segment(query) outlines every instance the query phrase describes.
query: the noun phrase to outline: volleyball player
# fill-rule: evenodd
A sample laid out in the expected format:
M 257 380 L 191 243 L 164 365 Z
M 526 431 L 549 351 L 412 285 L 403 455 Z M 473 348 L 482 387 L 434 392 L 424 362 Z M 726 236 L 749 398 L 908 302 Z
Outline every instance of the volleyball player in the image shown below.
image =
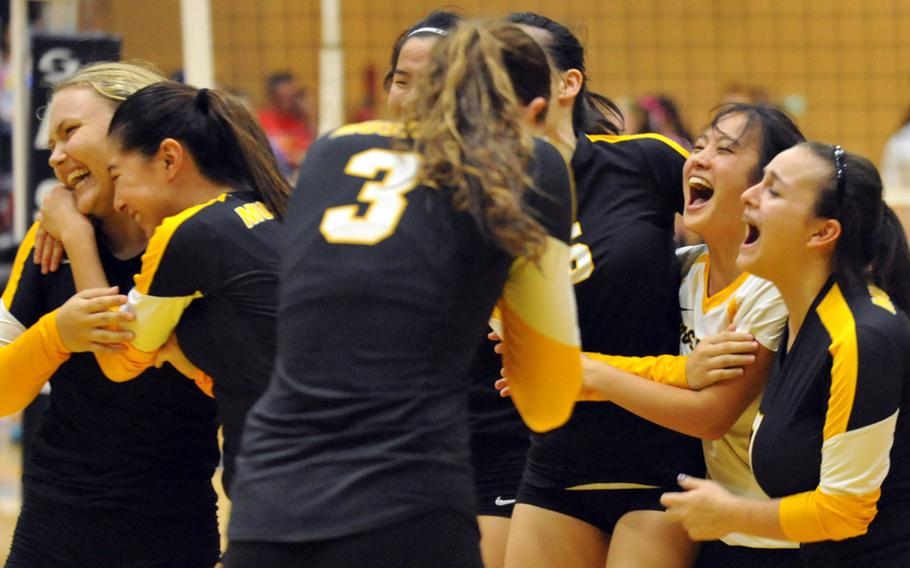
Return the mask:
M 760 399 L 788 315 L 783 301 L 773 284 L 739 269 L 735 263 L 744 230 L 742 193 L 761 178 L 764 166 L 780 152 L 804 140 L 798 128 L 784 113 L 770 106 L 735 104 L 722 107 L 696 142 L 684 168 L 686 204 L 684 226 L 699 235 L 706 244 L 679 249 L 684 271 L 679 297 L 683 323 L 680 333 L 680 352 L 687 356 L 706 338 L 709 344 L 721 340 L 709 337 L 723 332 L 731 325 L 748 335 L 723 337 L 723 341 L 755 339 L 758 348 L 742 375 L 698 390 L 691 373 L 687 376 L 684 357 L 591 357 L 668 384 L 658 384 L 621 372 L 597 361 L 586 361 L 585 383 L 609 400 L 653 422 L 702 439 L 704 455 L 710 477 L 735 494 L 768 499 L 752 475 L 748 455 L 751 430 Z M 612 538 L 608 566 L 673 566 L 690 557 L 691 545 L 674 541 L 655 543 L 652 536 L 664 524 L 673 522 L 657 511 L 635 511 L 622 517 Z M 733 566 L 800 566 L 795 543 L 740 534 L 728 534 L 719 541 L 703 545 L 696 565 L 705 568 Z M 738 362 L 711 358 L 710 363 L 733 368 Z
M 261 126 L 239 101 L 226 93 L 169 82 L 150 86 L 133 94 L 117 110 L 110 122 L 111 155 L 107 165 L 115 188 L 114 202 L 118 210 L 134 219 L 150 240 L 126 307 L 137 317 L 127 326 L 135 335 L 125 352 L 106 352 L 95 355 L 106 376 L 115 381 L 129 381 L 155 362 L 163 346 L 166 357 L 215 396 L 224 436 L 224 486 L 229 492 L 240 435 L 246 413 L 268 384 L 275 347 L 275 312 L 280 218 L 285 209 L 290 189 L 280 173 Z M 58 205 L 51 211 L 42 210 L 42 219 L 50 234 L 60 237 L 76 273 L 77 288 L 98 287 L 106 284 L 92 239 L 93 225 L 75 210 Z M 176 340 L 165 346 L 175 330 Z
M 533 40 L 514 25 L 465 23 L 437 44 L 404 109 L 403 126 L 378 121 L 339 128 L 310 149 L 288 212 L 287 256 L 283 259 L 276 372 L 268 390 L 249 415 L 235 489 L 226 566 L 362 566 L 366 557 L 375 566 L 481 567 L 468 449 L 468 366 L 498 295 L 506 335 L 524 348 L 512 360 L 523 387 L 515 402 L 532 429 L 551 429 L 567 420 L 580 384 L 574 304 L 567 269 L 572 206 L 568 173 L 561 155 L 544 141 L 533 141 L 523 120 L 539 127 L 550 110 L 550 69 L 545 55 Z
M 481 538 L 481 554 L 485 568 L 499 568 L 503 567 L 510 520 L 522 474 L 529 442 L 530 431 L 521 419 L 514 405 L 500 397 L 493 385 L 502 366 L 501 358 L 492 350 L 490 341 L 485 332 L 480 339 L 469 372 L 472 382 L 469 398 L 470 447 L 477 501 L 478 521 Z M 389 108 L 396 117 L 401 113 L 402 105 L 412 90 L 416 75 L 422 72 L 429 59 L 430 52 L 436 41 L 446 36 L 461 18 L 452 12 L 435 11 L 403 32 L 393 46 L 390 70 L 386 78 Z
M 25 388 L 24 405 L 35 396 L 46 378 L 33 382 L 28 373 L 44 366 L 52 384 L 49 408 L 33 440 L 33 449 L 23 474 L 23 503 L 7 563 L 8 567 L 113 566 L 209 567 L 219 558 L 219 540 L 211 478 L 218 460 L 214 403 L 173 369 L 149 369 L 126 387 L 111 383 L 103 375 L 91 353 L 67 354 L 71 348 L 103 349 L 102 344 L 121 342 L 129 336 L 90 328 L 122 322 L 125 317 L 101 311 L 122 301 L 107 290 L 82 293 L 74 301 L 83 315 L 77 325 L 86 325 L 81 346 L 57 343 L 55 333 L 61 321 L 53 312 L 75 294 L 73 265 L 64 264 L 55 272 L 43 274 L 40 266 L 30 261 L 37 227 L 33 225 L 19 249 L 8 286 L 2 296 L 4 328 L 23 331 L 1 351 L 28 349 L 28 336 L 37 329 L 46 342 L 39 352 L 31 351 L 29 367 L 3 379 L 17 383 L 4 390 L 4 402 L 14 389 Z M 108 281 L 126 291 L 139 266 L 147 238 L 133 221 L 113 207 L 113 185 L 107 169 L 106 134 L 112 115 L 124 99 L 138 89 L 164 79 L 158 73 L 132 64 L 104 63 L 86 67 L 55 87 L 48 113 L 51 151 L 50 164 L 82 214 L 89 216 L 97 232 L 91 238 L 99 253 L 101 266 Z
M 423 70 L 429 59 L 431 51 L 437 40 L 446 36 L 461 20 L 461 16 L 453 12 L 439 10 L 431 12 L 427 17 L 414 24 L 400 34 L 394 42 L 390 58 L 390 68 L 384 79 L 384 86 L 387 93 L 387 103 L 393 117 L 400 117 L 403 103 L 410 94 L 418 76 Z
M 905 314 L 910 305 L 910 253 L 899 221 L 882 200 L 882 183 L 872 162 L 833 146 L 810 142 L 780 153 L 766 168 L 763 179 L 743 194 L 748 231 L 736 262 L 743 268 L 776 284 L 791 316 L 755 423 L 751 450 L 752 466 L 758 483 L 773 499 L 761 500 L 731 494 L 713 482 L 682 476 L 680 483 L 687 492 L 664 495 L 669 516 L 680 520 L 694 539 L 713 539 L 733 532 L 801 542 L 801 558 L 807 566 L 839 567 L 865 565 L 896 567 L 910 565 L 910 523 L 905 512 L 910 490 L 910 329 Z
M 583 347 L 587 350 L 633 355 L 678 353 L 679 312 L 678 307 L 679 269 L 673 241 L 674 215 L 682 209 L 682 168 L 688 153 L 676 143 L 659 135 L 619 136 L 620 113 L 612 101 L 588 91 L 583 50 L 577 38 L 559 23 L 535 14 L 523 13 L 508 17 L 535 37 L 548 54 L 559 76 L 558 101 L 551 110 L 557 123 L 555 139 L 572 151 L 571 166 L 577 186 L 578 218 L 573 227 L 572 262 Z M 679 468 L 704 468 L 698 441 L 656 425 L 608 402 L 579 402 L 569 423 L 556 431 L 534 435 L 512 519 L 506 556 L 507 566 L 605 566 L 608 539 L 618 518 L 631 510 L 660 509 L 660 489 L 674 485 Z

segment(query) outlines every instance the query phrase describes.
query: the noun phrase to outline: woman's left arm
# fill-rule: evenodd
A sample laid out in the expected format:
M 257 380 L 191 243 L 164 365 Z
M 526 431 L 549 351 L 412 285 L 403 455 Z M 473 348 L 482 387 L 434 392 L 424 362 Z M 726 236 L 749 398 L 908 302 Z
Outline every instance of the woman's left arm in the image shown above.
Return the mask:
M 93 288 L 108 288 L 109 284 L 102 265 L 97 247 L 95 230 L 90 220 L 77 210 L 72 192 L 61 185 L 52 189 L 43 202 L 40 212 L 40 225 L 49 235 L 62 243 L 70 262 L 77 292 Z
M 668 518 L 680 522 L 694 541 L 715 540 L 734 532 L 782 540 L 787 540 L 788 536 L 783 530 L 779 518 L 780 499 L 766 500 L 753 499 L 734 495 L 713 481 L 686 476 L 681 473 L 678 484 L 687 492 L 665 493 L 661 498 L 661 502 L 667 509 Z
M 781 500 L 780 519 L 783 530 L 790 540 L 805 542 L 840 540 L 865 534 L 877 513 L 877 503 L 881 495 L 881 487 L 890 469 L 890 455 L 900 409 L 906 364 L 903 360 L 910 346 L 906 324 L 895 312 L 889 324 L 904 323 L 888 328 L 856 324 L 838 326 L 826 324 L 833 338 L 829 351 L 832 357 L 830 391 L 822 436 L 820 481 L 815 490 L 785 497 Z M 818 309 L 824 322 L 827 314 L 824 301 Z
M 816 489 L 768 501 L 759 501 L 733 496 L 712 482 L 692 479 L 682 480 L 681 485 L 689 492 L 664 494 L 662 500 L 672 517 L 681 522 L 695 539 L 718 538 L 731 531 L 801 542 L 841 540 L 865 534 L 876 513 L 882 485 L 888 473 L 904 379 L 905 365 L 894 357 L 905 357 L 910 340 L 903 322 L 890 331 L 854 325 L 829 326 L 834 331 L 829 351 L 832 358 L 830 392 L 825 416 L 819 484 Z

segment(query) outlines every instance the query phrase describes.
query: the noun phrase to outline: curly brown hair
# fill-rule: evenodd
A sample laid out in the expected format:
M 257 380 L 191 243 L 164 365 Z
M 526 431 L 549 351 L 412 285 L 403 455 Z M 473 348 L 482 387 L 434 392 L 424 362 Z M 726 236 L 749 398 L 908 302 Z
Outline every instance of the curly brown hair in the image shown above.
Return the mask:
M 543 252 L 546 234 L 541 225 L 522 208 L 523 194 L 533 185 L 527 172 L 535 149 L 532 135 L 523 125 L 523 107 L 539 96 L 549 100 L 551 84 L 551 70 L 545 54 L 538 44 L 516 25 L 500 21 L 482 23 L 466 21 L 434 47 L 429 63 L 414 88 L 414 99 L 406 106 L 403 119 L 409 128 L 414 147 L 423 157 L 420 175 L 420 183 L 451 191 L 454 208 L 472 215 L 481 229 L 509 254 L 537 260 Z

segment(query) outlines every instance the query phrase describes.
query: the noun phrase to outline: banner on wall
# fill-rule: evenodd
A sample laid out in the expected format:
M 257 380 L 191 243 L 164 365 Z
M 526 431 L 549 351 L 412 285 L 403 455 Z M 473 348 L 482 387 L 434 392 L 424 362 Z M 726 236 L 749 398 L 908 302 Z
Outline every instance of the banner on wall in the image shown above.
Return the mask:
M 35 34 L 32 39 L 31 52 L 32 56 L 30 94 L 30 141 L 27 204 L 29 224 L 33 218 L 45 194 L 58 183 L 48 162 L 51 153 L 48 147 L 48 124 L 46 120 L 46 105 L 53 85 L 69 77 L 85 64 L 101 61 L 115 61 L 120 59 L 122 41 L 119 37 L 106 34 L 93 33 L 89 34 L 63 35 Z

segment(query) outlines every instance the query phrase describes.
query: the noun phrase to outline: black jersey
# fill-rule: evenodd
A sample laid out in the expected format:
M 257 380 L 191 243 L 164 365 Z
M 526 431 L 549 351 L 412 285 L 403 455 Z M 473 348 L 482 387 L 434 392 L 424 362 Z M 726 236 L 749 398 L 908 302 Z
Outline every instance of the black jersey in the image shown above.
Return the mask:
M 675 214 L 683 209 L 682 168 L 688 153 L 675 142 L 655 134 L 628 136 L 580 136 L 571 164 L 575 177 L 578 206 L 578 222 L 574 225 L 572 245 L 573 275 L 584 351 L 634 356 L 678 353 L 680 317 L 678 298 L 680 276 L 673 238 Z M 591 484 L 630 483 L 661 486 L 674 484 L 678 472 L 704 472 L 704 467 L 699 440 L 666 429 L 608 402 L 579 402 L 569 423 L 560 429 L 533 437 L 524 479 L 535 486 L 566 488 Z
M 572 204 L 566 164 L 556 149 L 538 140 L 533 171 L 536 189 L 527 191 L 528 205 L 550 234 L 544 258 L 535 265 L 524 259 L 513 260 L 480 231 L 471 215 L 453 210 L 451 190 L 418 185 L 419 155 L 390 149 L 394 123 L 374 122 L 344 127 L 310 147 L 287 216 L 280 285 L 276 368 L 267 392 L 249 414 L 232 495 L 231 541 L 315 541 L 359 533 L 442 508 L 475 516 L 468 442 L 468 367 L 498 296 L 507 341 L 522 364 L 515 363 L 518 382 L 551 391 L 534 402 L 526 393 L 514 401 L 527 418 L 533 405 L 544 414 L 529 420 L 531 427 L 551 428 L 566 421 L 580 385 L 580 361 L 574 303 L 567 269 Z M 555 380 L 553 366 L 569 370 Z
M 129 295 L 129 308 L 136 312 L 136 321 L 128 327 L 137 334 L 131 345 L 141 352 L 131 351 L 125 357 L 115 354 L 103 356 L 102 368 L 117 375 L 116 363 L 122 363 L 128 375 L 147 364 L 151 356 L 167 339 L 176 327 L 178 341 L 187 358 L 211 377 L 224 439 L 224 484 L 229 488 L 243 424 L 247 412 L 268 385 L 275 351 L 275 313 L 277 298 L 278 249 L 281 225 L 251 190 L 224 194 L 166 219 L 156 230 L 142 259 L 142 268 Z
M 84 507 L 105 507 L 142 514 L 157 515 L 214 512 L 215 495 L 210 483 L 218 458 L 214 404 L 189 381 L 171 368 L 149 369 L 127 385 L 116 384 L 105 378 L 92 353 L 80 353 L 71 355 L 52 375 L 50 401 L 43 423 L 32 440 L 31 459 L 25 464 L 23 484 L 26 494 L 36 496 L 42 503 Z M 59 307 L 76 292 L 70 267 L 65 261 L 57 272 L 42 275 L 39 266 L 32 263 L 35 226 L 21 245 L 2 303 L 23 327 L 32 327 L 41 316 Z M 123 261 L 112 256 L 98 240 L 98 250 L 108 282 L 126 291 L 140 267 L 140 258 Z M 2 349 L 16 349 L 15 342 Z
M 468 374 L 473 379 L 469 398 L 470 418 L 473 451 L 477 452 L 476 459 L 483 459 L 485 453 L 497 452 L 505 448 L 528 448 L 530 431 L 524 423 L 513 403 L 507 398 L 501 397 L 494 385 L 501 375 L 502 361 L 501 357 L 493 351 L 493 345 L 484 332 Z
M 789 539 L 803 543 L 801 552 L 804 560 L 817 566 L 910 566 L 910 393 L 910 330 L 906 316 L 895 309 L 881 289 L 850 287 L 831 278 L 816 298 L 791 348 L 779 350 L 774 372 L 768 383 L 756 420 L 750 458 L 757 480 L 768 495 L 783 498 L 780 507 L 780 524 Z

